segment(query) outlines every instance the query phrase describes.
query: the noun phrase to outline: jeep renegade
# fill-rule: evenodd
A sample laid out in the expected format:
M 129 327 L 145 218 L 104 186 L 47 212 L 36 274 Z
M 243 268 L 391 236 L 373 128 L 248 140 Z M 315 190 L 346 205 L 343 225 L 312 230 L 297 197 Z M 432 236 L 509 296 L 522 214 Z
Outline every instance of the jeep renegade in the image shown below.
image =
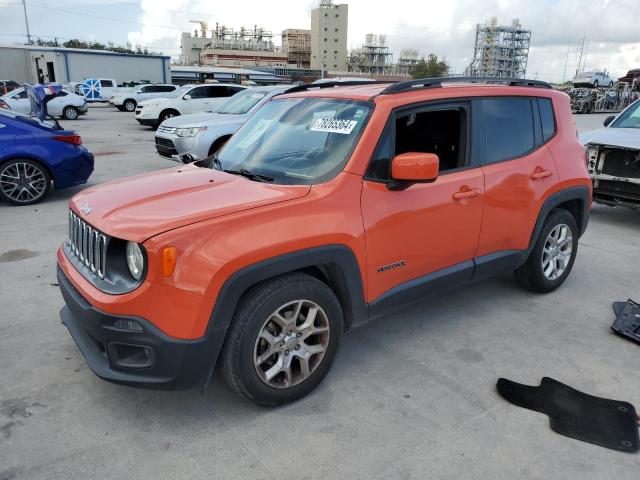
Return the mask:
M 592 195 L 583 146 L 578 142 L 568 97 L 541 82 L 507 79 L 505 84 L 478 84 L 476 79 L 431 79 L 391 84 L 330 84 L 296 87 L 266 103 L 214 156 L 199 162 L 84 189 L 70 201 L 69 236 L 57 253 L 59 282 L 66 304 L 60 315 L 93 371 L 102 378 L 119 384 L 160 388 L 206 387 L 217 365 L 233 390 L 261 405 L 277 405 L 298 399 L 316 387 L 329 370 L 343 333 L 371 318 L 385 316 L 392 322 L 394 310 L 453 286 L 462 285 L 510 270 L 524 287 L 535 292 L 550 292 L 563 284 L 572 269 L 580 238 L 587 226 Z

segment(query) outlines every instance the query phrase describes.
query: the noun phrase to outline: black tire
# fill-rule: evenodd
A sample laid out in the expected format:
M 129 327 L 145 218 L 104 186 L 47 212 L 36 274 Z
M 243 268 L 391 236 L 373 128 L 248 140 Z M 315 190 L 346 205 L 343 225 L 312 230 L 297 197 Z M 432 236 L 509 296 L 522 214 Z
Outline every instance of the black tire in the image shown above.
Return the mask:
M 63 118 L 67 120 L 76 120 L 79 116 L 79 112 L 77 108 L 73 106 L 68 106 L 63 109 Z
M 163 122 L 169 118 L 170 118 L 181 115 L 176 111 L 174 110 L 166 110 L 162 112 L 161 113 L 158 119 L 158 126 Z
M 128 112 L 135 112 L 135 111 L 137 104 L 135 100 L 131 99 L 126 99 L 123 104 L 123 108 Z
M 609 83 L 609 88 L 612 88 L 614 84 L 613 80 L 612 82 L 611 80 Z
M 322 380 L 328 372 L 338 349 L 343 329 L 343 313 L 337 298 L 328 286 L 314 277 L 301 273 L 293 273 L 274 278 L 258 285 L 245 294 L 239 304 L 230 327 L 221 357 L 221 370 L 227 384 L 242 397 L 263 406 L 276 406 L 294 401 L 310 393 Z M 328 326 L 329 336 L 324 354 L 306 379 L 292 386 L 279 388 L 269 385 L 260 377 L 254 364 L 254 356 L 259 334 L 266 322 L 280 307 L 296 300 L 310 301 L 320 306 L 326 315 Z
M 38 162 L 30 159 L 22 159 L 18 158 L 7 161 L 0 165 L 0 197 L 11 204 L 23 206 L 37 203 L 44 199 L 49 193 L 51 186 L 51 178 L 46 168 Z M 17 176 L 14 169 L 16 169 L 20 178 L 25 170 L 25 165 L 29 176 L 37 175 L 40 179 L 24 192 L 12 190 L 12 184 L 11 179 Z M 39 192 L 35 196 L 35 190 Z M 17 184 L 13 184 L 18 188 Z
M 572 269 L 578 249 L 578 230 L 576 221 L 572 214 L 566 210 L 559 208 L 552 211 L 547 218 L 541 231 L 534 247 L 525 264 L 520 267 L 515 271 L 515 275 L 520 284 L 528 290 L 540 293 L 547 293 L 556 289 L 566 280 Z M 554 279 L 547 278 L 543 271 L 543 251 L 548 238 L 550 234 L 556 227 L 561 225 L 565 225 L 569 227 L 572 237 L 571 246 L 572 248 L 569 260 L 561 275 Z
M 231 137 L 222 137 L 217 139 L 216 139 L 211 146 L 208 152 L 208 156 L 212 155 L 221 149 L 229 139 Z

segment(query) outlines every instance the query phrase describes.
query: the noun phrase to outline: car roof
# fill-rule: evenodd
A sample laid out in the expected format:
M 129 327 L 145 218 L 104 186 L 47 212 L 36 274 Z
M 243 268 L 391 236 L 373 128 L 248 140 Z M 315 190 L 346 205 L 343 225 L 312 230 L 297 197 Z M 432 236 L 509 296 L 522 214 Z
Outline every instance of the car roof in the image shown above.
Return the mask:
M 337 83 L 334 87 L 323 88 L 311 86 L 306 90 L 286 93 L 278 98 L 314 97 L 319 98 L 331 98 L 363 101 L 386 98 L 406 99 L 427 100 L 441 98 L 449 98 L 465 96 L 477 96 L 486 95 L 495 96 L 499 95 L 530 96 L 550 96 L 556 91 L 549 88 L 543 88 L 528 86 L 512 86 L 496 84 L 470 83 L 463 80 L 456 81 L 455 78 L 443 80 L 441 85 L 428 88 L 413 88 L 391 94 L 382 93 L 394 83 L 371 83 L 359 85 L 353 85 L 343 86 Z

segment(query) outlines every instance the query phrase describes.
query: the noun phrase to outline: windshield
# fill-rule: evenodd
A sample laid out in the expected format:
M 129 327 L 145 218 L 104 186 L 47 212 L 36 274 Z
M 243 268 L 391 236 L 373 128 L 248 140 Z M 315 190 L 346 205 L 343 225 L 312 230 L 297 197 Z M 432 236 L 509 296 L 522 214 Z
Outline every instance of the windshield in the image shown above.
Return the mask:
M 303 98 L 271 100 L 257 111 L 226 144 L 218 156 L 218 167 L 227 170 L 246 170 L 271 177 L 275 183 L 292 184 L 312 184 L 324 182 L 335 176 L 347 162 L 368 120 L 371 109 L 371 103 L 337 99 Z
M 220 106 L 216 113 L 227 114 L 245 114 L 267 95 L 267 92 L 261 91 L 253 91 L 250 89 L 236 94 L 231 97 Z
M 640 128 L 640 100 L 636 100 L 633 104 L 616 119 L 611 125 L 611 127 L 616 128 Z
M 164 95 L 164 98 L 168 98 L 172 99 L 173 98 L 177 98 L 186 93 L 194 87 L 192 86 L 183 86 L 166 95 Z

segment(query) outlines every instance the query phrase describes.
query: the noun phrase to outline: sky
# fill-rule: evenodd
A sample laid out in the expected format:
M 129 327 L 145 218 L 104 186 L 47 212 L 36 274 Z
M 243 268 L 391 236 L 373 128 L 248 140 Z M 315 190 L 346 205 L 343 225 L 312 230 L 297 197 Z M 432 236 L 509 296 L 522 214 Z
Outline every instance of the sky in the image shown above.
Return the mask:
M 472 59 L 476 23 L 483 23 L 494 15 L 501 24 L 510 24 L 515 17 L 532 32 L 527 77 L 556 82 L 571 78 L 576 71 L 583 37 L 587 69 L 608 69 L 615 77 L 622 76 L 631 68 L 640 68 L 640 2 L 635 0 L 400 0 L 334 0 L 349 5 L 348 48 L 359 47 L 367 33 L 386 34 L 389 46 L 396 55 L 403 48 L 416 48 L 424 55 L 431 53 L 446 57 L 453 73 L 462 73 Z M 251 0 L 229 1 L 194 0 L 58 0 L 51 2 L 26 0 L 31 34 L 47 40 L 77 38 L 124 45 L 128 42 L 176 57 L 180 54 L 179 38 L 182 31 L 192 31 L 199 26 L 190 20 L 207 20 L 210 30 L 217 23 L 235 28 L 259 26 L 279 34 L 284 28 L 310 28 L 310 12 L 320 0 Z M 18 0 L 0 0 L 0 43 L 24 42 L 26 33 L 22 3 Z

